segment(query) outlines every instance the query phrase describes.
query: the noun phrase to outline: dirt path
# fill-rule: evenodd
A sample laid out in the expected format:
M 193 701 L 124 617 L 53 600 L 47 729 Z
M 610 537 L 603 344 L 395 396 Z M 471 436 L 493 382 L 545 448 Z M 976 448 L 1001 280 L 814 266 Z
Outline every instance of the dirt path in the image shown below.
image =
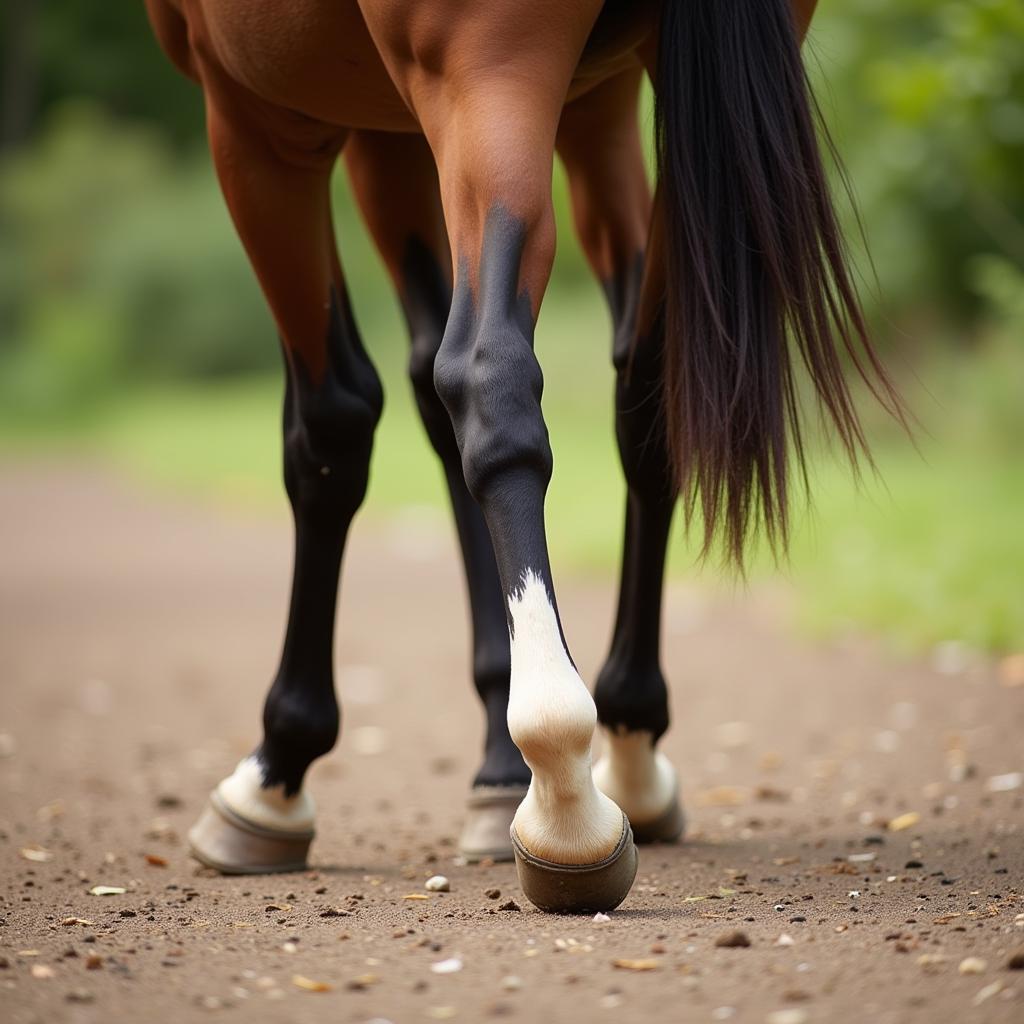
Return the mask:
M 693 834 L 685 846 L 644 850 L 633 894 L 608 923 L 544 916 L 525 905 L 512 866 L 459 866 L 452 857 L 466 785 L 475 767 L 482 723 L 467 677 L 464 598 L 451 542 L 433 531 L 356 529 L 344 578 L 338 664 L 346 717 L 341 747 L 311 775 L 321 814 L 311 873 L 233 880 L 213 876 L 189 860 L 181 839 L 214 784 L 256 741 L 259 709 L 281 636 L 289 557 L 287 524 L 249 522 L 138 494 L 92 470 L 6 466 L 0 474 L 0 1004 L 4 1021 L 184 1021 L 189 1019 L 412 1022 L 428 1020 L 829 1022 L 1020 1021 L 1024 1015 L 1024 973 L 1006 966 L 1024 942 L 1024 793 L 990 778 L 1024 771 L 1024 687 L 1001 686 L 988 666 L 965 666 L 948 650 L 941 668 L 885 660 L 863 642 L 815 649 L 792 640 L 765 596 L 720 604 L 682 586 L 668 597 L 666 667 L 673 681 L 675 726 L 664 747 L 681 770 Z M 608 639 L 612 587 L 563 579 L 560 593 L 567 633 L 585 678 L 591 678 Z M 449 876 L 452 892 L 410 901 L 436 871 Z M 748 948 L 720 948 L 715 940 L 737 930 L 750 939 Z M 316 993 L 294 983 L 297 975 L 332 987 Z M 122 895 L 90 895 L 96 884 L 125 887 Z M 452 974 L 431 970 L 445 959 L 462 962 Z

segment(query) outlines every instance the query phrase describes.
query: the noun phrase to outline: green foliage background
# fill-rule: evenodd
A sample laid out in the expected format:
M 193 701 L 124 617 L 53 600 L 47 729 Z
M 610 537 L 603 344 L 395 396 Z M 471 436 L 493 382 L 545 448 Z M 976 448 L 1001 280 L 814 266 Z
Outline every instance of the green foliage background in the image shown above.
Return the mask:
M 1024 471 L 1020 455 L 1024 439 L 1024 7 L 1019 0 L 822 0 L 807 51 L 824 116 L 850 173 L 873 263 L 856 250 L 876 336 L 922 423 L 918 452 L 865 404 L 885 486 L 870 482 L 859 497 L 846 468 L 827 457 L 817 461 L 816 511 L 796 534 L 791 571 L 804 623 L 827 632 L 853 624 L 870 627 L 913 649 L 951 638 L 996 651 L 1024 647 Z M 280 506 L 277 425 L 280 360 L 272 326 L 227 218 L 205 153 L 199 90 L 176 73 L 153 42 L 141 3 L 90 5 L 64 0 L 12 0 L 6 12 L 0 50 L 32 73 L 14 90 L 26 119 L 8 101 L 0 168 L 0 442 L 8 454 L 69 445 L 112 458 L 152 480 L 236 501 Z M 548 510 L 556 562 L 606 571 L 616 562 L 622 490 L 611 437 L 608 320 L 573 239 L 561 174 L 555 188 L 560 253 L 537 335 L 557 467 Z M 390 401 L 378 443 L 369 516 L 406 515 L 409 508 L 443 509 L 439 475 L 419 430 L 404 380 L 405 338 L 387 282 L 339 175 L 335 207 L 344 260 L 361 328 L 382 370 Z M 681 540 L 673 555 L 674 572 L 692 573 L 692 555 Z

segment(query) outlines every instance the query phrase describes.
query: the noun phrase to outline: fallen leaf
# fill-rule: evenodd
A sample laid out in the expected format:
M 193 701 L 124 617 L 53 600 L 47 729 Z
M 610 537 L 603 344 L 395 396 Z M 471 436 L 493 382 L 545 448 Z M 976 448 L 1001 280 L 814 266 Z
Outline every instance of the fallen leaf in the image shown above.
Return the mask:
M 697 793 L 697 802 L 699 806 L 714 807 L 734 807 L 743 804 L 748 798 L 747 791 L 734 786 L 722 785 Z
M 319 993 L 333 991 L 333 986 L 328 983 L 311 979 L 302 975 L 297 974 L 292 976 L 292 984 L 296 987 L 307 991 Z
M 30 845 L 20 849 L 20 856 L 27 861 L 38 863 L 44 863 L 50 861 L 53 857 L 53 853 L 38 845 Z
M 61 924 L 63 926 L 68 927 L 76 925 L 90 926 L 94 923 L 89 920 L 73 916 L 62 919 Z
M 891 831 L 900 831 L 908 829 L 918 824 L 921 819 L 921 815 L 917 812 L 907 812 L 889 821 L 888 828 Z
M 658 960 L 654 959 L 638 959 L 620 958 L 612 961 L 613 967 L 620 969 L 641 972 L 656 970 L 660 965 Z
M 402 897 L 403 900 L 430 900 L 430 894 L 418 893 L 410 893 L 412 894 L 407 894 Z
M 353 991 L 364 991 L 381 980 L 377 974 L 367 973 L 355 977 L 349 980 L 346 984 L 346 989 Z

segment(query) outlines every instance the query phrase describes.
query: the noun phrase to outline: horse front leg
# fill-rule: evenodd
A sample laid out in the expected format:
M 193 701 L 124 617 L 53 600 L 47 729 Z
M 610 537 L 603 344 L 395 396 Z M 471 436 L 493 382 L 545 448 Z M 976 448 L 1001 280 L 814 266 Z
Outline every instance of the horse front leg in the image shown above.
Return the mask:
M 215 68 L 203 67 L 211 151 L 230 212 L 278 326 L 285 358 L 284 475 L 294 519 L 294 566 L 288 621 L 279 667 L 263 707 L 263 741 L 216 789 L 189 837 L 193 854 L 207 865 L 232 873 L 296 870 L 304 867 L 313 835 L 314 807 L 302 783 L 309 765 L 335 745 L 340 719 L 333 678 L 333 634 L 339 573 L 348 527 L 366 492 L 373 435 L 382 408 L 382 388 L 356 331 L 335 250 L 329 205 L 329 176 L 337 148 L 291 149 L 285 136 L 278 135 L 274 111 L 222 79 Z

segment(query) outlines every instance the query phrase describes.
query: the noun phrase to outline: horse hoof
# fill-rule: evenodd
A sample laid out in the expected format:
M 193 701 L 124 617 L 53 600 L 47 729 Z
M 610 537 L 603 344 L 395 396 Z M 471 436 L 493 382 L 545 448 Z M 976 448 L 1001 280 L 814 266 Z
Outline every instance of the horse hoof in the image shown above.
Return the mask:
M 646 823 L 639 823 L 631 822 L 635 842 L 639 844 L 662 843 L 673 843 L 681 838 L 685 830 L 685 815 L 676 792 L 669 807 L 658 817 Z
M 289 831 L 272 830 L 255 824 L 242 817 L 228 807 L 218 792 L 214 790 L 204 811 L 188 835 L 191 854 L 203 864 L 225 874 L 257 874 L 299 871 L 306 868 L 308 851 L 314 835 L 313 830 Z
M 510 829 L 514 815 L 529 789 L 525 786 L 477 786 L 472 789 L 466 804 L 467 816 L 459 841 L 459 852 L 470 864 L 486 859 L 497 861 L 512 861 L 513 849 L 510 837 Z
M 618 907 L 630 890 L 637 872 L 638 856 L 628 818 L 623 814 L 623 831 L 615 850 L 602 861 L 587 865 L 561 865 L 531 855 L 522 844 L 513 827 L 511 836 L 520 884 L 526 897 L 542 911 L 557 913 L 607 912 Z

